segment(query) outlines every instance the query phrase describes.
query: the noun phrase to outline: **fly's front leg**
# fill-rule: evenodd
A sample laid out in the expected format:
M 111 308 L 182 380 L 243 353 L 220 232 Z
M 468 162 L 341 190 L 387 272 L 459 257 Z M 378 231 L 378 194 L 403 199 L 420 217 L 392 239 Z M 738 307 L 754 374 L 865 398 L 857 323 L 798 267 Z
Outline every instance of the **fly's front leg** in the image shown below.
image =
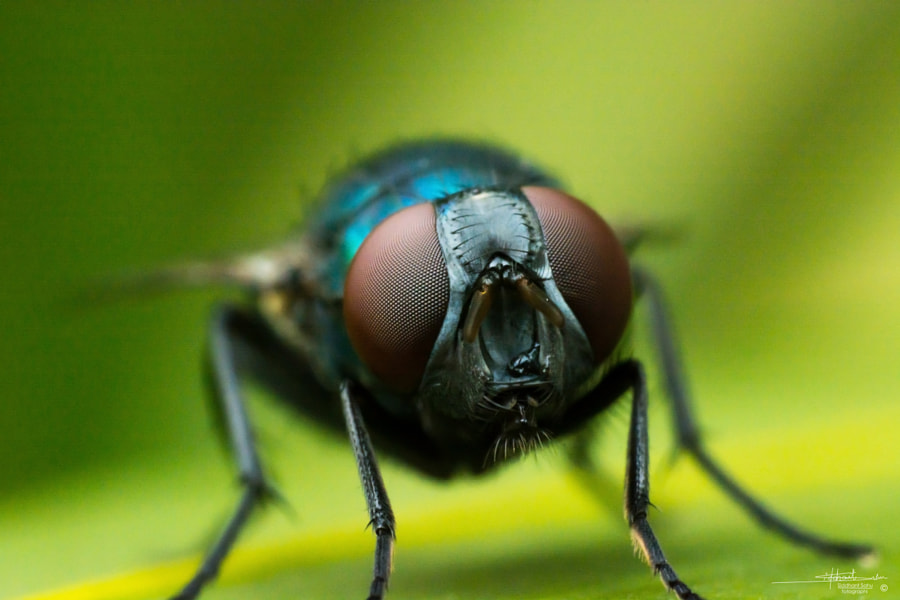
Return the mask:
M 647 412 L 647 388 L 643 367 L 636 361 L 628 361 L 616 367 L 620 376 L 629 380 L 632 391 L 632 410 L 629 431 L 627 454 L 625 489 L 625 511 L 635 545 L 641 552 L 655 574 L 659 575 L 666 588 L 674 592 L 680 600 L 700 600 L 700 596 L 693 592 L 684 582 L 680 580 L 667 560 L 647 518 L 647 510 L 650 505 L 649 494 L 648 423 Z
M 237 308 L 224 306 L 216 310 L 211 321 L 209 336 L 209 357 L 215 397 L 223 417 L 226 433 L 239 469 L 240 480 L 244 488 L 240 499 L 228 523 L 194 575 L 172 600 L 189 600 L 195 598 L 206 584 L 216 577 L 222 563 L 228 554 L 253 509 L 270 491 L 262 470 L 240 388 L 236 367 L 235 342 L 239 340 L 245 322 L 249 317 Z
M 659 575 L 665 587 L 674 592 L 680 600 L 700 600 L 699 596 L 680 580 L 666 558 L 660 545 L 648 521 L 649 495 L 648 429 L 647 422 L 647 387 L 643 368 L 637 360 L 627 360 L 614 365 L 609 369 L 595 388 L 573 406 L 557 426 L 556 433 L 560 435 L 573 431 L 606 409 L 620 397 L 631 390 L 632 396 L 632 411 L 629 430 L 625 485 L 625 515 L 631 531 L 633 541 L 655 573 Z
M 370 440 L 356 402 L 353 397 L 355 385 L 349 381 L 343 381 L 340 390 L 341 403 L 348 432 L 357 464 L 370 518 L 369 524 L 373 529 L 376 536 L 376 544 L 372 582 L 370 588 L 368 600 L 381 600 L 386 592 L 392 567 L 392 562 L 395 533 L 395 521 L 385 486 L 379 470 Z
M 705 472 L 735 501 L 761 524 L 797 544 L 807 546 L 819 552 L 845 557 L 861 559 L 873 553 L 874 549 L 868 545 L 828 540 L 799 528 L 772 512 L 743 489 L 710 455 L 702 442 L 691 408 L 686 379 L 681 365 L 672 327 L 666 312 L 662 291 L 655 279 L 642 269 L 634 268 L 633 273 L 637 293 L 642 296 L 648 306 L 652 332 L 658 351 L 663 373 L 664 384 L 672 405 L 672 410 L 679 446 L 685 449 L 698 463 Z

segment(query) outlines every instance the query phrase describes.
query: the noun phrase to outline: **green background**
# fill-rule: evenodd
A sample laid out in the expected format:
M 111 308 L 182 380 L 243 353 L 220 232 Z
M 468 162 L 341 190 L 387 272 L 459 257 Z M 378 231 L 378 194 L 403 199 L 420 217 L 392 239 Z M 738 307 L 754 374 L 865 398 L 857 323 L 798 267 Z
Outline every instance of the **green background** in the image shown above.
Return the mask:
M 667 286 L 709 446 L 742 481 L 792 518 L 832 536 L 875 542 L 883 552 L 879 565 L 856 570 L 888 576 L 884 599 L 900 593 L 898 352 L 900 332 L 900 3 L 810 1 L 723 3 L 527 2 L 413 3 L 0 2 L 0 589 L 0 598 L 152 598 L 172 591 L 226 515 L 237 492 L 232 469 L 211 429 L 199 369 L 208 307 L 224 293 L 213 290 L 99 301 L 84 292 L 106 277 L 188 259 L 257 248 L 282 238 L 301 222 L 323 181 L 357 157 L 397 140 L 441 134 L 494 140 L 544 165 L 614 223 L 654 223 L 680 231 L 678 242 L 647 249 L 641 256 Z M 400 524 L 391 598 L 664 598 L 662 587 L 632 555 L 620 508 L 627 410 L 624 403 L 600 424 L 603 475 L 597 504 L 556 450 L 522 462 L 486 480 L 438 486 L 388 463 L 384 471 Z M 349 448 L 253 394 L 265 455 L 293 509 L 261 514 L 207 598 L 355 598 L 366 590 L 372 540 Z M 831 597 L 840 592 L 823 585 L 773 585 L 855 565 L 792 548 L 758 529 L 684 459 L 671 464 L 668 410 L 654 378 L 651 412 L 654 526 L 677 571 L 710 598 Z M 640 334 L 635 355 L 653 359 Z

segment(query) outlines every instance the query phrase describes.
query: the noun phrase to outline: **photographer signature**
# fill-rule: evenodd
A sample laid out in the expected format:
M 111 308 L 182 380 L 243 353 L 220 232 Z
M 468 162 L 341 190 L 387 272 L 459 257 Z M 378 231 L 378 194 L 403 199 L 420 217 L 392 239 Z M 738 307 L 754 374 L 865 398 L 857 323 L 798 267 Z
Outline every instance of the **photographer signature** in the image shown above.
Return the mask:
M 830 572 L 814 576 L 814 580 L 776 581 L 770 583 L 775 584 L 827 583 L 830 589 L 836 583 L 839 588 L 845 591 L 850 589 L 863 590 L 867 591 L 875 586 L 871 583 L 861 583 L 864 582 L 874 582 L 880 580 L 887 580 L 887 577 L 877 573 L 872 576 L 866 576 L 858 575 L 854 568 L 847 571 L 842 571 L 838 569 L 832 568 Z M 880 587 L 881 591 L 887 591 L 887 585 L 883 583 Z

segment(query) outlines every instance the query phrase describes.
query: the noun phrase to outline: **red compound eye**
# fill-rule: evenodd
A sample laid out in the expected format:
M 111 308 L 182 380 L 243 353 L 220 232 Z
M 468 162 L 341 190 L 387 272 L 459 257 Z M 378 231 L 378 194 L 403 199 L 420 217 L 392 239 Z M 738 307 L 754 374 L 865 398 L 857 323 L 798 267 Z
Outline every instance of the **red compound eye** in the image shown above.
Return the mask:
M 369 234 L 354 257 L 345 280 L 343 314 L 349 337 L 357 353 L 370 370 L 391 390 L 403 393 L 413 392 L 418 386 L 446 314 L 449 298 L 449 278 L 436 231 L 434 207 L 428 202 L 406 208 L 388 217 Z
M 589 207 L 575 198 L 557 190 L 543 187 L 524 187 L 523 191 L 537 212 L 546 242 L 549 261 L 556 285 L 586 333 L 598 364 L 606 359 L 622 337 L 630 314 L 632 302 L 632 288 L 629 264 L 624 249 L 607 223 Z

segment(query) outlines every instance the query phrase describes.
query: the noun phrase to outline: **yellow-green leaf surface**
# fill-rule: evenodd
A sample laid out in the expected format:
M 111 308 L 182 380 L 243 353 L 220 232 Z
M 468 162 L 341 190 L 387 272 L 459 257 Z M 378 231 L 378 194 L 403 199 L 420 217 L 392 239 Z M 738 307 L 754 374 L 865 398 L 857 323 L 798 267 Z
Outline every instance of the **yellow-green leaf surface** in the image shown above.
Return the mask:
M 491 140 L 516 150 L 549 169 L 614 223 L 648 223 L 678 232 L 676 240 L 646 248 L 640 257 L 666 285 L 708 445 L 740 480 L 788 517 L 826 535 L 877 544 L 881 562 L 870 566 L 810 554 L 761 531 L 685 458 L 672 462 L 669 414 L 653 367 L 651 413 L 652 522 L 679 575 L 708 598 L 826 598 L 842 593 L 836 586 L 771 582 L 809 580 L 834 569 L 881 577 L 868 596 L 887 599 L 900 593 L 900 403 L 900 247 L 900 6 L 893 2 L 702 3 L 501 2 L 429 3 L 0 2 L 0 599 L 161 599 L 185 580 L 238 497 L 234 471 L 211 425 L 200 369 L 207 314 L 213 302 L 234 298 L 212 289 L 85 302 L 91 283 L 163 264 L 261 247 L 281 239 L 301 223 L 325 179 L 357 157 L 397 140 L 443 135 Z M 519 462 L 489 478 L 431 483 L 387 461 L 383 468 L 399 523 L 391 598 L 664 598 L 666 592 L 633 554 L 620 508 L 628 409 L 625 401 L 597 422 L 600 475 L 590 480 L 570 470 L 560 447 Z M 373 543 L 351 453 L 345 440 L 317 430 L 255 390 L 249 399 L 266 461 L 289 505 L 260 512 L 204 599 L 362 598 L 367 588 Z M 634 353 L 652 365 L 653 350 L 637 322 Z

